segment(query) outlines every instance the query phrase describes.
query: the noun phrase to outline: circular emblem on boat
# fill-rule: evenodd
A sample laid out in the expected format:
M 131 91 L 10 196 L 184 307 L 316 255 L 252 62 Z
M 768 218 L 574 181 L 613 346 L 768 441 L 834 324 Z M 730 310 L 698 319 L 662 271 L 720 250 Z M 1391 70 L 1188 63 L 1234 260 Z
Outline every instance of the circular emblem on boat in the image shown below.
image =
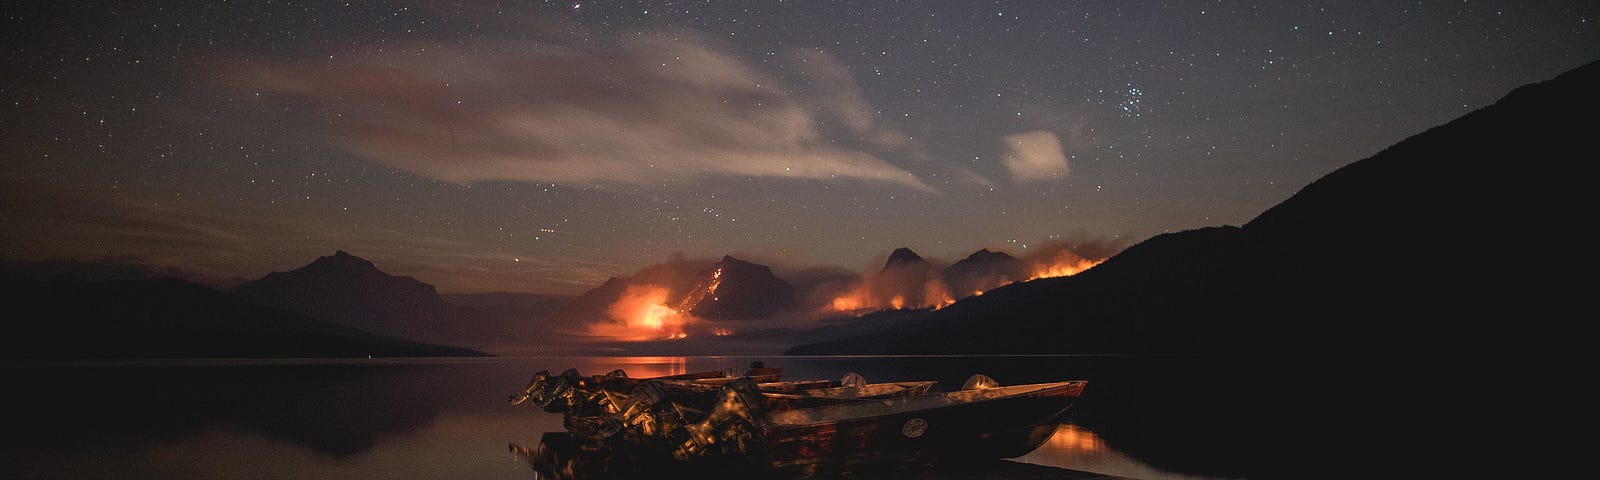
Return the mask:
M 916 438 L 921 436 L 925 433 L 927 426 L 927 421 L 921 418 L 913 418 L 907 421 L 906 421 L 902 428 L 902 434 L 910 438 Z

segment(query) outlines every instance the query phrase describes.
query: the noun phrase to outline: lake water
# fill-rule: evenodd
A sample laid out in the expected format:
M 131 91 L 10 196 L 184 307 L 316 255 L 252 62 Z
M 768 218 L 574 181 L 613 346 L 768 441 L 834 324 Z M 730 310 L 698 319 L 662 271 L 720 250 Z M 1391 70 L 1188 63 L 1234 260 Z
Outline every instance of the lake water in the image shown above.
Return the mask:
M 1183 419 L 1192 412 L 1158 401 L 1196 385 L 1172 380 L 1196 378 L 1189 359 L 1087 356 L 992 357 L 559 357 L 357 360 L 219 360 L 34 363 L 1 367 L 9 384 L 0 479 L 148 478 L 265 479 L 347 478 L 424 479 L 531 479 L 539 476 L 525 458 L 511 452 L 512 445 L 535 447 L 544 432 L 563 430 L 561 418 L 530 405 L 509 405 L 508 394 L 521 390 L 536 371 L 575 368 L 585 374 L 602 374 L 618 367 L 634 378 L 713 370 L 742 370 L 756 360 L 783 369 L 784 379 L 829 379 L 856 372 L 870 382 L 936 380 L 936 390 L 957 390 L 971 374 L 986 374 L 1004 385 L 1084 378 L 1090 382 L 1079 402 L 1067 415 L 1068 422 L 1041 448 L 1013 461 L 1145 480 L 1242 478 L 1254 472 L 1253 457 L 1216 444 L 1253 436 L 1256 423 L 1238 419 Z

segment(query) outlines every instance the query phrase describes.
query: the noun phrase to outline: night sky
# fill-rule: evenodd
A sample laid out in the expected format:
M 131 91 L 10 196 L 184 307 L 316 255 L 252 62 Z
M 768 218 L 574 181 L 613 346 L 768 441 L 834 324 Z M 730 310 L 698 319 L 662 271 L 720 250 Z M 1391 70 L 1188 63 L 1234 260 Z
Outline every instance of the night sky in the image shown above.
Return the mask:
M 638 2 L 252 2 L 8 2 L 0 35 L 0 259 L 9 261 L 131 259 L 215 279 L 254 278 L 343 250 L 450 292 L 503 291 L 575 293 L 677 255 L 715 259 L 727 254 L 785 269 L 827 264 L 865 272 L 899 246 L 949 262 L 984 247 L 1018 255 L 1055 245 L 1129 245 L 1164 232 L 1244 223 L 1320 176 L 1494 101 L 1518 86 L 1546 79 L 1600 57 L 1600 1 L 1342 2 L 892 2 L 884 1 Z

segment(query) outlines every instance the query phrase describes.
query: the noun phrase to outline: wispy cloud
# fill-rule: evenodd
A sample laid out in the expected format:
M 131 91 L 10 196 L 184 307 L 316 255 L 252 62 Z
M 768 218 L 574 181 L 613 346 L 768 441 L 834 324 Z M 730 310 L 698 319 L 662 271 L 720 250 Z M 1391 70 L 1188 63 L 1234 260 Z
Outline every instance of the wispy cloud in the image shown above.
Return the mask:
M 1068 173 L 1068 164 L 1059 139 L 1053 132 L 1040 130 L 1009 135 L 1003 139 L 1006 149 L 1002 158 L 1005 166 L 1016 182 L 1028 182 L 1064 178 Z
M 460 183 L 489 180 L 578 183 L 589 185 L 645 185 L 715 176 L 771 177 L 868 181 L 925 190 L 929 187 L 909 172 L 869 152 L 830 141 L 819 125 L 838 116 L 850 130 L 869 136 L 867 145 L 893 145 L 904 136 L 865 117 L 870 108 L 825 55 L 807 59 L 822 76 L 844 83 L 839 94 L 819 100 L 802 95 L 737 58 L 685 36 L 644 35 L 611 42 L 525 42 L 382 49 L 387 53 L 335 53 L 338 60 L 262 61 L 241 63 L 230 78 L 240 86 L 298 97 L 336 114 L 341 144 L 365 158 L 439 180 Z
M 882 150 L 904 152 L 917 159 L 924 159 L 926 155 L 910 135 L 900 131 L 888 122 L 884 121 L 864 95 L 848 69 L 830 55 L 814 49 L 802 49 L 796 55 L 801 71 L 811 86 L 803 90 L 802 97 L 828 119 L 859 139 L 866 146 Z

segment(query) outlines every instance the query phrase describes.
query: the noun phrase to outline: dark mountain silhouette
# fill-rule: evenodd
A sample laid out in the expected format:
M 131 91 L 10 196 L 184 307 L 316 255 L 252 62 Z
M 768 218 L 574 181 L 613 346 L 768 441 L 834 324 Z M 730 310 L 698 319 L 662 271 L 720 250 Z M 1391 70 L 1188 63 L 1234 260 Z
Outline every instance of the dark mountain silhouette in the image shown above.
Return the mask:
M 150 280 L 172 278 L 182 279 L 218 289 L 225 289 L 247 280 L 236 276 L 216 277 L 206 275 L 173 265 L 159 265 L 146 258 L 136 255 L 125 254 L 89 260 L 59 259 L 28 261 L 10 261 L 0 260 L 0 275 L 7 275 L 21 279 L 48 280 L 70 280 L 84 282 L 93 282 L 117 280 Z
M 882 270 L 888 270 L 901 268 L 909 265 L 926 264 L 926 260 L 907 247 L 900 247 L 891 252 Z
M 1332 172 L 1241 227 L 1222 226 L 1154 236 L 1077 275 L 1012 284 L 933 312 L 868 317 L 833 340 L 798 346 L 790 354 L 1129 353 L 1192 356 L 1185 366 L 1115 381 L 1141 384 L 1141 397 L 1095 397 L 1094 381 L 1072 415 L 1125 453 L 1186 451 L 1182 456 L 1141 457 L 1151 464 L 1201 473 L 1216 465 L 1251 465 L 1249 471 L 1217 471 L 1220 475 L 1267 478 L 1411 471 L 1464 467 L 1458 453 L 1483 451 L 1469 439 L 1511 434 L 1484 422 L 1467 422 L 1484 404 L 1463 400 L 1465 386 L 1492 380 L 1528 379 L 1499 400 L 1492 412 L 1545 415 L 1512 423 L 1561 422 L 1523 399 L 1560 397 L 1544 379 L 1573 365 L 1577 335 L 1567 334 L 1575 307 L 1566 278 L 1581 277 L 1577 229 L 1586 218 L 1574 216 L 1582 187 L 1569 169 L 1594 157 L 1592 114 L 1600 107 L 1600 63 L 1591 63 L 1550 80 L 1517 89 L 1497 102 Z M 1234 419 L 1225 430 L 1206 426 L 1214 418 Z M 1415 450 L 1419 444 L 1456 457 L 1442 458 Z M 1363 452 L 1359 458 L 1339 454 L 1358 444 Z
M 1568 209 L 1574 203 L 1571 190 L 1553 188 L 1543 165 L 1590 151 L 1584 131 L 1593 125 L 1564 118 L 1560 111 L 1584 111 L 1595 102 L 1596 65 L 1591 64 L 1544 83 L 1519 88 L 1500 101 L 1332 172 L 1242 227 L 1223 226 L 1159 235 L 1127 249 L 1094 268 L 1074 276 L 1013 284 L 920 316 L 914 321 L 926 328 L 890 343 L 871 335 L 794 348 L 794 353 L 1192 353 L 1349 348 L 1348 340 L 1364 348 L 1408 349 L 1420 343 L 1485 337 L 1463 319 L 1542 306 L 1528 297 L 1527 281 L 1507 285 L 1491 279 L 1549 270 L 1548 264 L 1520 260 L 1548 248 L 1544 239 L 1499 233 L 1508 226 L 1526 226 L 1545 211 Z M 1498 168 L 1517 158 L 1543 162 L 1515 168 Z
M 604 313 L 606 308 L 621 298 L 630 281 L 628 277 L 610 277 L 600 285 L 586 291 L 564 305 L 563 312 L 570 317 L 591 319 L 600 318 Z
M 798 299 L 794 286 L 773 274 L 769 267 L 744 261 L 730 256 L 724 256 L 720 261 L 701 271 L 695 287 L 682 302 L 690 313 L 697 317 L 715 321 L 765 319 L 785 312 L 797 305 Z
M 976 292 L 989 290 L 999 286 L 1026 280 L 1030 277 L 1031 272 L 1027 263 L 1006 253 L 980 249 L 967 257 L 945 268 L 942 273 L 943 278 L 953 294 L 958 298 L 972 295 Z
M 768 266 L 752 263 L 725 255 L 721 260 L 709 264 L 699 263 L 691 275 L 684 267 L 696 262 L 680 259 L 645 269 L 634 276 L 609 278 L 604 284 L 589 290 L 565 303 L 561 310 L 564 317 L 597 321 L 607 321 L 609 307 L 622 298 L 631 286 L 652 286 L 667 290 L 664 306 L 711 321 L 740 321 L 765 319 L 788 311 L 799 304 L 799 297 L 793 285 L 775 275 Z
M 482 352 L 385 336 L 325 322 L 256 303 L 185 280 L 171 279 L 84 282 L 69 280 L 36 280 L 0 277 L 0 298 L 14 313 L 8 321 L 0 355 L 9 358 L 230 358 L 251 357 L 480 356 Z
M 330 256 L 321 257 L 303 267 L 285 272 L 272 272 L 262 278 L 237 285 L 231 292 L 256 302 L 331 322 L 381 334 L 429 342 L 482 347 L 491 343 L 513 342 L 524 335 L 526 329 L 513 324 L 509 325 L 474 309 L 450 303 L 441 298 L 433 286 L 407 276 L 394 276 L 380 270 L 371 262 L 341 250 Z

